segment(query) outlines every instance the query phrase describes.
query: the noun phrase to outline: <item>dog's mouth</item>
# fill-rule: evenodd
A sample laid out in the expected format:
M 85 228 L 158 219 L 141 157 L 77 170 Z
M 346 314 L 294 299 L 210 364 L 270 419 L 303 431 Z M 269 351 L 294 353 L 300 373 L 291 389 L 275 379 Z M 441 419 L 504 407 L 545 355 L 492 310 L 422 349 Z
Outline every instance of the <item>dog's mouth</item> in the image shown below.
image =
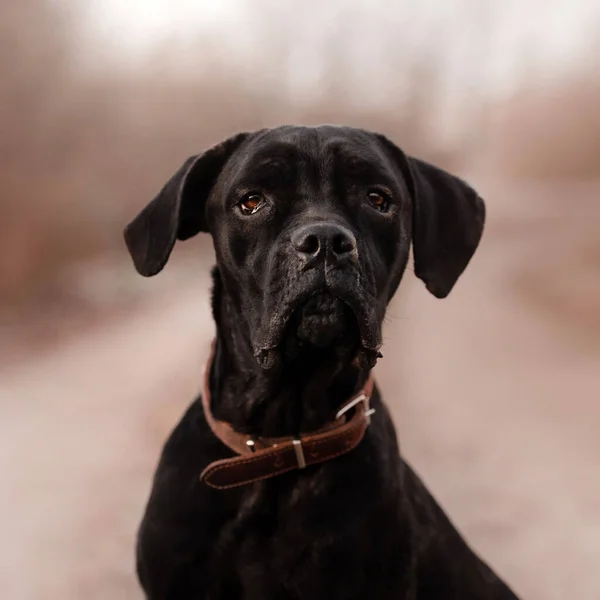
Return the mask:
M 358 340 L 359 334 L 356 318 L 351 308 L 340 299 L 326 292 L 322 292 L 310 297 L 307 301 L 292 314 L 290 321 L 289 334 L 294 335 L 302 342 L 321 348 L 329 347 L 337 340 L 350 334 Z
M 380 327 L 373 306 L 355 294 L 341 294 L 332 289 L 322 289 L 301 295 L 287 311 L 273 315 L 267 337 L 255 350 L 255 355 L 260 365 L 265 369 L 269 369 L 282 360 L 298 357 L 301 350 L 312 348 L 317 351 L 330 351 L 335 354 L 361 353 L 376 360 L 381 343 Z

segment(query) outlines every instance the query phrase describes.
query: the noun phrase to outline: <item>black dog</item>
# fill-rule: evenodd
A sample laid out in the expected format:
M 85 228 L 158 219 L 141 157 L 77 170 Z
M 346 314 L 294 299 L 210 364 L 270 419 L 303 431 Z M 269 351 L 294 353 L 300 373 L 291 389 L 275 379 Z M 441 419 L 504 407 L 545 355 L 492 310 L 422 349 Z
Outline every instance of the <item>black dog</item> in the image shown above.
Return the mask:
M 214 276 L 213 309 L 217 332 L 203 400 L 194 401 L 165 445 L 139 535 L 137 553 L 138 576 L 150 600 L 392 599 L 440 600 L 515 599 L 514 593 L 472 552 L 410 467 L 400 458 L 393 423 L 376 389 L 371 396 L 370 370 L 380 356 L 381 328 L 386 308 L 401 279 L 413 244 L 415 273 L 435 296 L 445 298 L 467 265 L 481 238 L 485 213 L 483 200 L 464 182 L 428 164 L 409 157 L 385 137 L 354 128 L 324 127 L 286 127 L 239 134 L 187 161 L 126 230 L 125 237 L 138 272 L 148 277 L 162 270 L 175 243 L 203 231 L 212 234 L 217 260 Z

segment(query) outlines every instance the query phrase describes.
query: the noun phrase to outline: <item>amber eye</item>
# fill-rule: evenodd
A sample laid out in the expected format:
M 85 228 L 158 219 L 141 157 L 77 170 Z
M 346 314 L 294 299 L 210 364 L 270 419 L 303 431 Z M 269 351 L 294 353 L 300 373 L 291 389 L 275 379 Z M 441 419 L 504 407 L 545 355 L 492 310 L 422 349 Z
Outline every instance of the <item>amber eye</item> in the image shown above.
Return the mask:
M 367 198 L 370 205 L 377 210 L 381 212 L 386 212 L 389 206 L 389 201 L 387 196 L 383 192 L 372 190 L 367 194 Z
M 255 193 L 249 193 L 243 197 L 239 204 L 241 212 L 245 215 L 251 215 L 257 212 L 264 204 L 264 198 L 262 195 Z

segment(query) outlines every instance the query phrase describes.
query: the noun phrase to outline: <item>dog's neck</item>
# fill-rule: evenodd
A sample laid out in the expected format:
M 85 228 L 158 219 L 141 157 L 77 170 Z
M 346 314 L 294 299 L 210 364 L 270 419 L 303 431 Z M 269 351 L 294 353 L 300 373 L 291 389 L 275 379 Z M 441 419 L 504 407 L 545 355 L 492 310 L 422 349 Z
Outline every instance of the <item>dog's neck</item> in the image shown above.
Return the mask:
M 331 352 L 312 349 L 292 360 L 286 361 L 274 368 L 266 370 L 261 367 L 254 356 L 250 339 L 242 321 L 231 314 L 231 302 L 224 292 L 218 271 L 214 269 L 213 312 L 217 330 L 210 380 L 213 413 L 216 418 L 228 422 L 239 432 L 266 437 L 290 436 L 305 432 L 318 430 L 332 421 L 336 410 L 364 385 L 369 376 L 369 368 L 349 353 L 345 357 Z

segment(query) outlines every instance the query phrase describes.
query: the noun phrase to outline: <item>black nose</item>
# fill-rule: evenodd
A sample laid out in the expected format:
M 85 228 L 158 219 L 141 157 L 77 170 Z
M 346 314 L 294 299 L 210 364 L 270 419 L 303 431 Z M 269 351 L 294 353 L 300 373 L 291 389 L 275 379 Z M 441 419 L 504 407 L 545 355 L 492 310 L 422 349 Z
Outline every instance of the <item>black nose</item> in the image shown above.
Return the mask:
M 341 225 L 330 223 L 315 223 L 302 226 L 295 231 L 291 237 L 292 244 L 298 254 L 305 258 L 315 258 L 319 257 L 337 260 L 345 258 L 357 258 L 357 246 L 356 239 L 352 232 Z

